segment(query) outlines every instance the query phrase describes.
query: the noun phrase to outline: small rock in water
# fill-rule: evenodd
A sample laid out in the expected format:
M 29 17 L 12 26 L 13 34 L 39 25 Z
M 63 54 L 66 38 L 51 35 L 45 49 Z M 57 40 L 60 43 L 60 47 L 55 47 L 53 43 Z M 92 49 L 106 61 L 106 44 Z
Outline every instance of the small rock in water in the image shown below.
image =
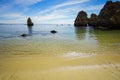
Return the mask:
M 27 34 L 23 34 L 20 36 L 24 37 L 29 36 Z
M 58 32 L 54 30 L 53 30 L 49 31 L 54 34 Z

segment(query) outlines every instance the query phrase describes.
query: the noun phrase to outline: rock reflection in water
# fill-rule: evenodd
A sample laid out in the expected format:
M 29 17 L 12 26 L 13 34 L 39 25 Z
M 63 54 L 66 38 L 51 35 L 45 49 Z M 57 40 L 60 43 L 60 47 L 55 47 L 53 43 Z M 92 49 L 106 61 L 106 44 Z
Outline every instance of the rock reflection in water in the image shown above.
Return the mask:
M 90 40 L 90 38 L 92 38 L 95 34 L 94 33 L 94 29 L 92 27 L 88 26 L 86 27 L 76 27 L 75 32 L 76 32 L 76 36 L 78 40 Z
M 76 27 L 75 30 L 77 40 L 81 40 L 85 38 L 85 33 L 86 31 L 84 27 Z
M 96 49 L 98 45 L 98 40 L 97 42 L 96 36 L 94 32 L 94 29 L 92 27 L 88 26 L 86 27 L 77 27 L 76 30 L 75 28 L 76 38 L 79 43 L 79 45 L 83 46 L 80 48 L 84 48 L 85 50 L 85 51 L 89 49 L 92 50 L 92 49 Z
M 27 26 L 28 28 L 28 35 L 31 36 L 32 36 L 32 27 L 34 26 Z

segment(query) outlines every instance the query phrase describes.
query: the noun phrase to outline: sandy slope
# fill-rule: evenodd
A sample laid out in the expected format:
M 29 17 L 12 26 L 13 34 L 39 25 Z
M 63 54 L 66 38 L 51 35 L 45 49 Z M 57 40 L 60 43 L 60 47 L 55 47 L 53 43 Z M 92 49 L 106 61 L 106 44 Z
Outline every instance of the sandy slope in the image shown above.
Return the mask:
M 120 80 L 120 55 L 118 54 L 111 54 L 107 55 L 101 55 L 83 56 L 85 57 L 78 56 L 80 57 L 74 56 L 75 57 L 69 56 L 51 57 L 44 57 L 32 55 L 30 56 L 2 56 L 1 54 L 0 59 L 0 80 Z

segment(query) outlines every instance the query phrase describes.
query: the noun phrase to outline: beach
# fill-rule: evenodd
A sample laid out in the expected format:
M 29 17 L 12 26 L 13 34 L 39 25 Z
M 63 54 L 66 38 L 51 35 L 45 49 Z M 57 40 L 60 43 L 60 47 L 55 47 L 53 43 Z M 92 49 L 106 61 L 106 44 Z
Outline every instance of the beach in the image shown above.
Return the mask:
M 119 30 L 107 31 L 94 30 L 94 29 L 90 27 L 82 28 L 76 28 L 72 25 L 34 25 L 30 33 L 29 30 L 26 25 L 0 25 L 1 29 L 0 30 L 0 80 L 119 80 L 120 78 L 120 36 L 118 36 L 120 32 Z M 25 37 L 21 37 L 20 35 L 24 33 L 29 34 L 29 33 L 32 35 Z M 55 29 L 58 33 L 54 34 L 50 33 L 50 29 L 51 30 Z
M 118 54 L 112 54 L 108 55 L 91 55 L 93 56 L 87 55 L 83 57 L 75 57 L 69 56 L 53 57 L 49 57 L 31 56 L 0 56 L 0 80 L 62 80 L 60 79 L 65 80 L 119 80 L 120 78 L 120 55 Z
M 0 80 L 120 80 L 120 0 L 50 0 L 0 0 Z

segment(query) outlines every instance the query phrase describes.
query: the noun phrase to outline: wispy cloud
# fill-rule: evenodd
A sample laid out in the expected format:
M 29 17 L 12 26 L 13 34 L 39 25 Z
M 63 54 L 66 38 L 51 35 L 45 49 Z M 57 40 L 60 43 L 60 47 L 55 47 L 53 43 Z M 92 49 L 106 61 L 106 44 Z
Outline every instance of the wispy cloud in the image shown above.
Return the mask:
M 48 14 L 42 15 L 31 16 L 33 17 L 31 18 L 35 21 L 34 22 L 38 23 L 39 22 L 43 22 L 41 23 L 48 22 L 49 20 L 49 22 L 57 20 L 55 21 L 58 22 L 56 21 L 61 19 L 64 20 L 66 18 L 68 18 L 66 15 L 62 14 L 58 11 L 54 11 Z
M 43 11 L 40 11 L 40 14 L 43 14 L 50 11 L 63 7 L 73 5 L 82 3 L 90 1 L 88 0 L 71 0 L 73 1 L 69 0 L 69 1 L 56 5 L 53 6 Z
M 1 18 L 12 19 L 24 18 L 25 16 L 23 14 L 19 13 L 11 13 L 7 14 L 2 14 L 4 15 L 0 16 Z
M 39 16 L 40 15 L 34 16 L 33 15 L 33 19 L 37 24 L 37 20 L 38 21 L 42 23 L 46 23 L 44 22 L 49 23 L 63 23 L 67 24 L 70 23 L 74 23 L 74 21 L 79 11 L 84 10 L 85 10 L 88 14 L 89 17 L 91 13 L 96 13 L 96 10 L 100 10 L 103 6 L 103 4 L 99 4 L 101 5 L 92 5 L 88 7 L 89 6 L 83 7 L 85 8 L 81 7 L 76 7 L 78 6 L 72 7 L 61 9 L 57 9 L 52 12 L 48 13 L 50 14 L 46 14 Z M 92 11 L 94 12 L 91 12 Z
M 88 7 L 89 6 L 84 7 L 76 6 L 72 7 L 74 6 L 69 7 L 62 9 L 64 8 L 60 9 L 56 9 L 48 13 L 40 15 L 38 14 L 34 16 L 30 16 L 32 19 L 34 23 L 56 23 L 54 24 L 59 23 L 57 24 L 62 23 L 67 24 L 72 23 L 70 24 L 74 23 L 74 21 L 79 11 L 83 10 L 87 11 L 88 15 L 92 14 L 91 13 L 90 11 L 94 11 L 93 12 L 97 10 L 100 10 L 102 8 L 103 4 L 99 4 L 101 5 L 92 5 Z M 16 20 L 4 20 L 7 22 L 12 23 L 16 22 L 17 23 L 26 23 L 26 20 L 28 16 L 21 13 L 13 13 L 9 14 L 6 14 L 2 15 L 2 17 L 12 19 L 14 18 Z
M 27 6 L 32 5 L 36 3 L 43 1 L 41 0 L 14 0 L 15 3 L 20 5 Z
M 14 1 L 13 3 L 11 2 L 13 4 L 4 5 L 0 5 L 0 23 L 26 23 L 26 19 L 30 16 L 35 24 L 38 23 L 66 23 L 66 24 L 70 23 L 74 23 L 74 21 L 79 11 L 83 10 L 87 12 L 89 16 L 91 13 L 95 13 L 99 14 L 98 13 L 103 6 L 103 4 L 89 4 L 88 6 L 88 4 L 90 0 L 65 0 L 63 3 L 62 1 L 57 4 L 52 5 L 48 6 L 44 5 L 47 7 L 45 7 L 46 9 L 42 8 L 44 7 L 42 6 L 43 7 L 39 6 L 40 7 L 36 6 L 37 9 L 41 8 L 40 9 L 41 11 L 38 10 L 38 11 L 33 10 L 30 5 L 33 5 L 39 2 L 43 1 L 45 0 L 12 0 Z M 19 5 L 15 7 L 17 8 L 14 8 L 16 4 L 17 5 Z M 25 9 L 29 9 L 28 10 L 24 11 Z M 31 13 L 32 11 L 32 15 Z M 24 7 L 21 7 L 22 6 Z
M 88 11 L 95 10 L 93 11 L 97 10 L 101 11 L 99 10 L 105 5 L 103 4 L 98 4 L 100 5 L 96 5 L 92 6 L 94 5 L 88 7 L 88 9 L 86 6 L 85 10 Z

